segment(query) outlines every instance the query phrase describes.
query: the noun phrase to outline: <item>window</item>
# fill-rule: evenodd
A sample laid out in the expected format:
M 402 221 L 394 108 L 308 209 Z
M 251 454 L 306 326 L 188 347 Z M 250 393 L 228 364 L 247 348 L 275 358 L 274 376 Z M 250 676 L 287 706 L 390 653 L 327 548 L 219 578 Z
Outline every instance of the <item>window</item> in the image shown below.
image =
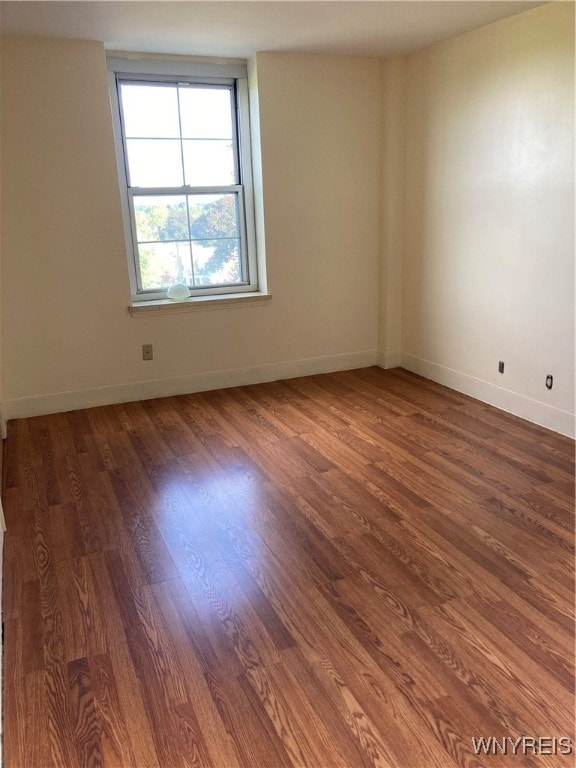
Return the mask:
M 133 300 L 138 302 L 165 298 L 167 289 L 175 283 L 184 283 L 194 296 L 241 293 L 258 290 L 255 245 L 249 131 L 247 80 L 245 66 L 120 59 L 108 59 L 125 230 Z

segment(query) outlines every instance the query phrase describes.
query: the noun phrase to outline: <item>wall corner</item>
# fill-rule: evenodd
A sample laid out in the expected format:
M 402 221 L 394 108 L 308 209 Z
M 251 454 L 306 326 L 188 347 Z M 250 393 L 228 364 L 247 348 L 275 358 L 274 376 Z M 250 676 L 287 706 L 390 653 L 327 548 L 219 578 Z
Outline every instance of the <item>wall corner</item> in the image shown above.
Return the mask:
M 382 59 L 381 126 L 381 211 L 378 344 L 379 360 L 399 359 L 402 339 L 402 279 L 404 240 L 405 188 L 406 79 L 406 56 L 395 56 Z M 393 367 L 388 364 L 383 367 Z

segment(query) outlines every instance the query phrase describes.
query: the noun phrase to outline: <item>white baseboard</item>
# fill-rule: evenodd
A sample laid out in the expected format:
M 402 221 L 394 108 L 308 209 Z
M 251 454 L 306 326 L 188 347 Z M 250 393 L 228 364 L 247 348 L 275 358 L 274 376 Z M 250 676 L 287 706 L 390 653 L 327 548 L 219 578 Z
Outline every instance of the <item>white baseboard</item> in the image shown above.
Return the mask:
M 177 378 L 146 380 L 114 386 L 73 391 L 3 401 L 0 428 L 10 419 L 22 418 L 98 406 L 265 382 L 377 365 L 385 369 L 402 366 L 415 373 L 567 436 L 575 438 L 575 416 L 570 413 L 452 369 L 406 353 L 366 351 L 264 365 L 255 367 L 194 374 Z
M 378 366 L 384 369 L 389 369 L 402 366 L 402 353 L 400 352 L 378 351 Z
M 181 377 L 140 381 L 114 386 L 65 392 L 3 401 L 4 416 L 8 420 L 112 404 L 252 384 L 377 365 L 377 350 L 366 350 L 361 352 L 336 355 L 279 363 L 273 363 L 255 367 L 194 374 Z
M 402 367 L 431 380 L 463 393 L 532 422 L 572 438 L 575 438 L 575 414 L 562 410 L 466 374 L 408 354 L 402 353 Z

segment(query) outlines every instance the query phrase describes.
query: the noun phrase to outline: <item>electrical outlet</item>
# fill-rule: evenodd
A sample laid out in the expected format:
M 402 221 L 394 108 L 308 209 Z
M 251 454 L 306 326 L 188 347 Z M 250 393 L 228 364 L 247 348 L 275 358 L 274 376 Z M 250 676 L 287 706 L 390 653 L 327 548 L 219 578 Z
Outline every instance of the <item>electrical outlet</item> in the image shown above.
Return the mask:
M 154 359 L 153 358 L 153 345 L 151 344 L 143 344 L 142 347 L 142 359 L 145 361 Z
M 504 361 L 499 361 L 498 366 L 498 372 L 501 374 L 505 373 L 504 372 Z

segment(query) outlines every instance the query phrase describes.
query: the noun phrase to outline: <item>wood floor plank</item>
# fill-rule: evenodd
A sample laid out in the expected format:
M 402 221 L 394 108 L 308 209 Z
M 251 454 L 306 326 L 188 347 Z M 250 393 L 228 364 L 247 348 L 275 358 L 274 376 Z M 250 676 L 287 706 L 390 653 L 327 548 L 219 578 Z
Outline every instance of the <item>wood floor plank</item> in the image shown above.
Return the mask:
M 8 529 L 4 541 L 4 759 L 6 768 L 496 768 L 564 768 L 574 760 L 574 442 L 401 369 L 383 370 L 376 367 L 10 421 L 3 462 L 3 502 Z M 472 739 L 572 739 L 572 754 L 486 754 Z
M 353 735 L 349 732 L 346 721 L 335 708 L 332 701 L 315 676 L 311 667 L 296 648 L 284 653 L 282 663 L 275 666 L 272 671 L 282 690 L 286 692 L 300 727 L 307 736 L 307 740 L 314 752 L 314 758 L 308 762 L 314 765 L 322 765 L 328 752 L 331 756 L 333 768 L 346 768 L 351 765 L 363 765 L 368 763 L 367 758 L 354 742 Z
M 386 654 L 385 665 L 392 670 L 392 674 L 381 675 L 382 667 L 368 648 L 357 641 L 354 629 L 332 609 L 331 601 L 315 590 L 307 594 L 307 605 L 301 599 L 299 608 L 303 610 L 309 637 L 300 647 L 308 674 L 324 691 L 347 726 L 357 749 L 362 752 L 361 738 L 355 723 L 355 709 L 349 709 L 353 699 L 361 702 L 363 710 L 386 736 L 398 765 L 421 765 L 428 759 L 439 764 L 444 760 L 450 766 L 450 760 L 438 750 L 433 741 L 424 747 L 422 743 L 429 731 L 422 721 L 419 708 L 422 697 L 415 690 L 414 681 L 390 654 Z M 343 685 L 353 698 L 340 694 Z M 371 764 L 369 755 L 364 754 L 363 763 Z M 412 733 L 420 734 L 417 740 L 410 738 Z
M 22 622 L 16 618 L 3 621 L 3 629 L 6 639 L 11 638 L 11 642 L 6 642 L 3 654 L 3 692 L 4 696 L 3 713 L 3 733 L 9 735 L 4 737 L 3 750 L 3 758 L 6 765 L 20 766 L 25 764 L 26 745 L 29 740 L 38 739 L 36 728 L 30 725 L 31 714 L 27 700 L 23 693 L 25 689 L 25 677 L 23 665 L 23 649 Z M 44 755 L 46 764 L 51 765 L 50 754 L 48 748 Z M 43 666 L 39 675 L 45 675 Z M 11 702 L 10 706 L 6 707 L 7 700 Z
M 217 767 L 223 765 L 238 768 L 239 763 L 234 744 L 221 719 L 212 693 L 215 688 L 222 688 L 225 680 L 208 636 L 201 629 L 201 622 L 190 603 L 189 596 L 179 579 L 172 582 L 152 585 L 151 589 L 155 596 L 166 623 L 171 629 L 171 635 L 182 672 L 182 682 L 186 687 L 190 704 L 186 704 L 186 711 L 192 710 L 200 731 L 192 733 L 199 753 L 208 752 L 203 762 Z
M 79 755 L 77 751 L 75 734 L 77 714 L 71 710 L 69 698 L 69 685 L 66 665 L 61 663 L 47 665 L 44 672 L 47 708 L 48 729 L 51 755 L 47 757 L 46 765 L 63 766 L 80 766 Z
M 108 653 L 91 656 L 89 662 L 93 695 L 101 734 L 100 747 L 103 765 L 111 767 L 118 765 L 136 765 L 136 758 L 133 750 L 128 723 L 127 714 L 131 716 L 133 711 L 126 713 L 123 708 L 118 693 L 115 672 Z
M 25 740 L 22 765 L 32 768 L 48 768 L 50 764 L 45 761 L 50 753 L 50 742 L 49 738 L 45 678 L 44 670 L 26 675 L 25 683 L 26 717 L 27 721 L 26 730 L 34 729 L 35 738 L 29 738 Z
M 68 662 L 67 667 L 69 694 L 69 705 L 72 719 L 74 723 L 74 741 L 77 753 L 79 765 L 96 768 L 102 765 L 101 735 L 94 701 L 90 671 L 87 658 L 83 658 Z
M 155 628 L 150 628 L 141 622 L 142 609 L 140 596 L 132 592 L 120 559 L 117 553 L 106 553 L 105 558 L 109 576 L 122 620 L 129 654 L 142 686 L 142 697 L 153 740 L 160 765 L 168 765 L 177 767 L 185 765 L 184 755 L 180 753 L 174 726 L 172 711 L 173 700 L 172 693 L 176 679 L 172 676 L 164 676 L 164 662 L 169 652 L 169 648 L 159 656 L 159 645 L 151 641 L 157 633 Z
M 67 559 L 58 564 L 57 571 L 58 587 L 62 604 L 66 609 L 62 611 L 62 629 L 64 648 L 64 657 L 67 662 L 72 662 L 78 659 L 106 652 L 106 618 L 98 601 L 89 557 L 82 557 L 75 559 Z
M 498 687 L 499 697 L 510 712 L 514 713 L 514 721 L 522 724 L 522 730 L 528 733 L 538 725 L 545 731 L 557 731 L 568 726 L 571 696 L 540 669 L 511 648 L 512 642 L 500 628 L 483 621 L 469 601 L 459 601 L 441 607 L 430 620 L 438 629 L 439 634 L 449 642 L 450 637 L 458 638 L 455 642 L 461 656 L 479 672 L 488 687 Z M 499 644 L 503 642 L 512 653 L 507 657 Z M 520 706 L 520 700 L 533 703 L 531 707 Z M 507 680 L 509 685 L 498 686 L 498 679 Z

